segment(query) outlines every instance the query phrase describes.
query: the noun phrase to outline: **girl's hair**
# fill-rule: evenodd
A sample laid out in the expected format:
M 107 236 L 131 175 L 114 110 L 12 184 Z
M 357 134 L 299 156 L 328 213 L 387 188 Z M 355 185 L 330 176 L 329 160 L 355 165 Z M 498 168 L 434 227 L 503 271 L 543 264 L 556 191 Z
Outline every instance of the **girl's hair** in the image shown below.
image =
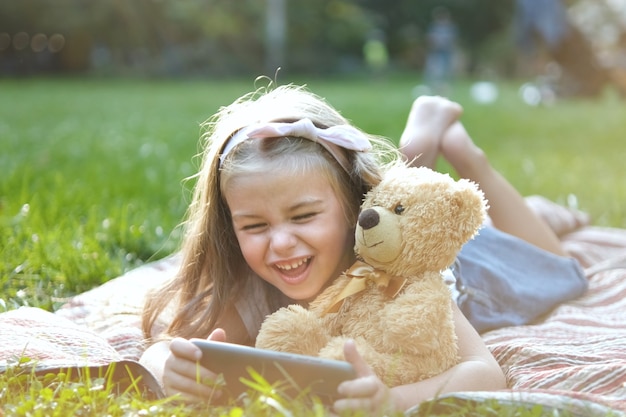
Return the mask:
M 181 253 L 182 263 L 178 275 L 165 286 L 148 297 L 143 314 L 143 333 L 150 339 L 154 332 L 153 328 L 166 307 L 172 303 L 175 314 L 163 337 L 205 337 L 219 324 L 230 323 L 226 315 L 235 313 L 234 306 L 247 279 L 259 280 L 270 309 L 277 309 L 285 300 L 279 290 L 257 277 L 248 267 L 242 255 L 235 236 L 229 211 L 222 193 L 231 178 L 242 173 L 276 171 L 289 175 L 300 170 L 311 173 L 311 168 L 325 175 L 343 205 L 348 224 L 355 224 L 364 193 L 380 181 L 382 168 L 387 163 L 399 159 L 397 149 L 386 139 L 367 135 L 374 148 L 368 152 L 344 151 L 351 168 L 348 172 L 320 145 L 310 140 L 299 138 L 250 139 L 238 145 L 220 162 L 220 154 L 226 142 L 239 129 L 258 122 L 293 122 L 307 117 L 320 129 L 349 122 L 322 98 L 312 93 L 302 86 L 287 85 L 274 88 L 265 87 L 243 96 L 230 105 L 222 108 L 202 125 L 205 129 L 201 169 L 196 176 L 193 198 L 188 210 Z M 247 340 L 233 340 L 226 328 L 230 343 L 251 343 L 255 335 L 247 335 Z

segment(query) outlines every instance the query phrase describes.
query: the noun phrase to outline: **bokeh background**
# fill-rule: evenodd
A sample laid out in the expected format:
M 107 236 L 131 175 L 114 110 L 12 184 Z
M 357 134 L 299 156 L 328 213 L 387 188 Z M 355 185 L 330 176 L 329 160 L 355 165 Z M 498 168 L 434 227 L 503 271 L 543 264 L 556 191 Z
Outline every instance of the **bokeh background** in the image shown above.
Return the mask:
M 439 9 L 446 9 L 456 30 L 452 63 L 453 75 L 490 79 L 518 77 L 542 77 L 541 82 L 559 85 L 561 94 L 594 95 L 607 83 L 615 82 L 605 71 L 626 68 L 626 0 L 308 0 L 177 0 L 3 0 L 0 4 L 0 77 L 21 77 L 46 74 L 108 76 L 175 77 L 230 77 L 275 74 L 277 69 L 287 75 L 385 74 L 402 71 L 424 74 L 430 49 L 429 31 Z

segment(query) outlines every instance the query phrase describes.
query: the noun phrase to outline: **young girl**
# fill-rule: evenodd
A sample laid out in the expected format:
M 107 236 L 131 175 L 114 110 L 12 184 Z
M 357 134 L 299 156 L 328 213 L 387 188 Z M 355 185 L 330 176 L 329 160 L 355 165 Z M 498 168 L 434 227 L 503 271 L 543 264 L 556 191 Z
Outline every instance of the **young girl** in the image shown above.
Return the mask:
M 197 365 L 202 353 L 188 339 L 195 337 L 252 345 L 264 317 L 279 308 L 292 303 L 305 305 L 354 262 L 353 232 L 363 194 L 380 180 L 385 163 L 401 156 L 387 141 L 365 134 L 353 127 L 324 100 L 301 87 L 284 86 L 268 91 L 259 91 L 245 96 L 220 111 L 207 123 L 206 146 L 186 224 L 186 234 L 182 249 L 182 267 L 177 277 L 149 299 L 144 312 L 144 332 L 154 342 L 145 352 L 141 360 L 162 382 L 167 393 L 198 401 L 219 397 L 221 393 L 210 386 L 216 374 Z M 478 182 L 490 203 L 490 215 L 495 226 L 555 254 L 562 254 L 555 236 L 527 207 L 521 196 L 490 166 L 485 156 L 473 143 L 458 121 L 462 110 L 459 105 L 438 97 L 425 97 L 415 100 L 401 142 L 402 153 L 412 162 L 433 166 L 440 153 L 464 176 Z M 345 344 L 345 357 L 356 369 L 358 377 L 339 386 L 340 399 L 334 403 L 334 411 L 361 410 L 371 413 L 403 410 L 446 392 L 474 390 L 498 390 L 506 387 L 503 373 L 477 332 L 452 300 L 461 360 L 459 364 L 438 376 L 403 386 L 387 387 L 372 372 L 352 343 Z M 173 308 L 176 316 L 162 335 L 155 330 L 157 321 L 166 308 Z

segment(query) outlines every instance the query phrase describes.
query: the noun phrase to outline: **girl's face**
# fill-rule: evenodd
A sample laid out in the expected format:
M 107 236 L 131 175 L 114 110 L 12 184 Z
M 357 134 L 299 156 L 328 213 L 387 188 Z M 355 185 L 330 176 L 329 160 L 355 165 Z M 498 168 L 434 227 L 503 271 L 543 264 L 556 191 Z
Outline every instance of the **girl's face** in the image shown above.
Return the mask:
M 270 172 L 240 175 L 230 180 L 224 194 L 232 216 L 235 233 L 243 255 L 250 268 L 263 279 L 276 287 L 289 298 L 306 302 L 312 299 L 329 283 L 354 262 L 353 246 L 354 242 L 353 225 L 348 224 L 341 204 L 327 178 L 323 175 L 308 171 L 286 176 L 284 172 Z

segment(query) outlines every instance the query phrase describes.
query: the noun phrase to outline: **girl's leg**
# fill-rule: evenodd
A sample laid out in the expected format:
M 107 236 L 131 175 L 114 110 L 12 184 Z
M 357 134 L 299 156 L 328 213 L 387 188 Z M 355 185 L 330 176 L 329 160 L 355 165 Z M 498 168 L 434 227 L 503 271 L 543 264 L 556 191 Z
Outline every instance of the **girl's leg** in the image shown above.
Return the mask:
M 546 223 L 529 208 L 524 199 L 506 179 L 492 167 L 483 151 L 476 146 L 458 119 L 462 112 L 461 106 L 444 98 L 422 96 L 415 100 L 410 111 L 406 127 L 400 139 L 400 149 L 410 163 L 434 169 L 437 157 L 440 153 L 448 161 L 461 177 L 472 180 L 478 184 L 489 202 L 489 214 L 495 227 L 505 232 L 523 239 L 536 246 L 558 255 L 564 255 L 558 238 Z
M 531 210 L 517 190 L 498 172 L 491 166 L 484 152 L 476 146 L 463 126 L 460 122 L 456 122 L 445 132 L 440 143 L 441 154 L 454 168 L 460 176 L 476 182 L 484 193 L 489 203 L 489 215 L 495 227 L 505 232 L 518 237 L 540 248 L 561 256 L 565 255 L 557 236 L 547 224 Z

